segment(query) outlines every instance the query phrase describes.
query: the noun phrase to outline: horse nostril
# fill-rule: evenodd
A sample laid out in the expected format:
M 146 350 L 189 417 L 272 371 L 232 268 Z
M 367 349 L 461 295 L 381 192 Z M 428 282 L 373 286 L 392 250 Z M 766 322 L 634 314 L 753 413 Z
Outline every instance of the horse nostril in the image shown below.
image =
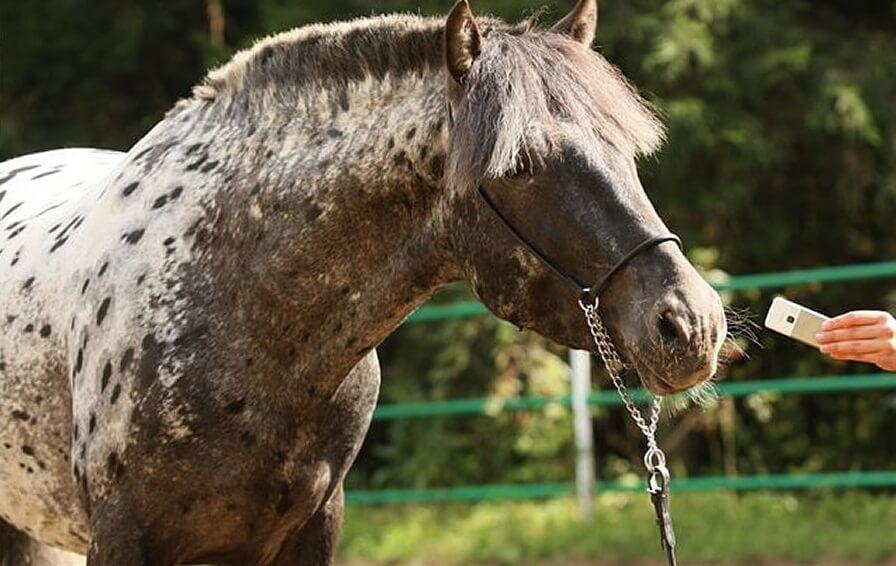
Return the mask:
M 687 342 L 688 338 L 688 334 L 680 317 L 670 310 L 666 310 L 660 315 L 659 324 L 659 334 L 664 343 L 672 347 L 681 345 Z

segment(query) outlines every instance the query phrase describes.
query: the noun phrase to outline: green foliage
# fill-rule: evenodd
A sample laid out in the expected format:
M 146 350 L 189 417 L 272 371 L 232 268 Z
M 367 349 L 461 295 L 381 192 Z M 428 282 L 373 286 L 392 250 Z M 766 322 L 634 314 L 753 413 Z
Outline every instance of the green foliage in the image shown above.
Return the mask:
M 652 507 L 642 494 L 605 494 L 595 497 L 595 519 L 591 525 L 581 521 L 576 504 L 568 498 L 546 502 L 525 502 L 379 508 L 350 508 L 343 534 L 341 557 L 345 564 L 519 564 L 546 563 L 567 564 L 642 564 L 644 560 L 657 559 L 659 552 Z M 678 555 L 687 564 L 772 564 L 805 563 L 823 558 L 830 564 L 884 564 L 896 557 L 892 528 L 896 523 L 896 498 L 855 493 L 795 497 L 789 494 L 752 493 L 741 497 L 721 492 L 709 494 L 681 494 L 672 499 L 679 536 Z
M 896 54 L 896 4 L 891 0 L 857 4 L 843 0 L 629 0 L 603 2 L 597 47 L 624 70 L 656 104 L 668 123 L 668 142 L 658 155 L 642 160 L 641 179 L 669 226 L 684 237 L 693 260 L 712 276 L 891 259 L 896 251 Z M 447 11 L 450 0 L 332 0 L 325 2 L 282 0 L 220 0 L 225 18 L 224 44 L 211 41 L 207 2 L 45 0 L 40 2 L 3 2 L 0 12 L 0 159 L 42 149 L 81 145 L 127 149 L 200 80 L 206 70 L 262 35 L 303 24 L 398 10 L 435 14 Z M 662 427 L 677 474 L 742 473 L 893 468 L 896 451 L 896 400 L 885 393 L 807 397 L 760 395 L 677 416 Z M 569 414 L 552 406 L 544 411 L 473 419 L 450 418 L 376 424 L 348 482 L 353 487 L 403 487 L 567 480 L 574 460 Z M 383 403 L 478 397 L 566 393 L 562 350 L 493 319 L 403 327 L 380 349 L 384 368 Z M 751 360 L 735 363 L 727 372 L 728 380 L 866 370 L 824 361 L 808 349 L 763 334 L 762 348 L 750 347 Z M 619 410 L 595 411 L 599 472 L 605 478 L 639 470 L 639 436 Z M 891 307 L 896 301 L 896 284 L 880 281 L 788 289 L 785 294 L 831 314 L 855 307 Z M 477 12 L 516 18 L 548 6 L 541 19 L 549 24 L 571 5 L 571 1 L 472 0 Z M 767 292 L 727 296 L 733 305 L 762 315 L 771 296 Z M 452 288 L 439 297 L 443 301 L 470 297 L 464 289 Z

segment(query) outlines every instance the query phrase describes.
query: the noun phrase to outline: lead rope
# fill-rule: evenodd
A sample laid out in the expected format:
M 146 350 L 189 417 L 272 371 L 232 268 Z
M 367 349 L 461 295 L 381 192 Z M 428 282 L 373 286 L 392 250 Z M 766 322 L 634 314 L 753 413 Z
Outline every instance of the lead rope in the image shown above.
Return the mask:
M 636 424 L 647 440 L 647 449 L 644 456 L 644 463 L 649 473 L 648 489 L 656 514 L 662 547 L 666 555 L 669 566 L 676 566 L 675 547 L 676 543 L 669 506 L 669 492 L 670 474 L 666 464 L 665 453 L 657 446 L 656 431 L 662 404 L 662 397 L 655 396 L 649 406 L 648 420 L 644 417 L 633 401 L 624 382 L 621 374 L 626 368 L 615 347 L 598 311 L 599 300 L 597 296 L 591 304 L 579 301 L 594 341 L 606 369 L 627 410 Z

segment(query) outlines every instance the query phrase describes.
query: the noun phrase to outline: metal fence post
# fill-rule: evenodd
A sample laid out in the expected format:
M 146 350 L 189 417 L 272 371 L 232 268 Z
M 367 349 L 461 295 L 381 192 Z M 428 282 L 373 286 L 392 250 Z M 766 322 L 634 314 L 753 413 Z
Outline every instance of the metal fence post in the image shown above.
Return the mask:
M 591 365 L 590 355 L 587 351 L 575 350 L 570 350 L 569 357 L 571 372 L 571 401 L 574 423 L 574 435 L 576 450 L 576 491 L 582 517 L 585 521 L 590 521 L 592 516 L 592 499 L 595 482 L 595 471 L 592 424 L 588 403 L 590 391 Z

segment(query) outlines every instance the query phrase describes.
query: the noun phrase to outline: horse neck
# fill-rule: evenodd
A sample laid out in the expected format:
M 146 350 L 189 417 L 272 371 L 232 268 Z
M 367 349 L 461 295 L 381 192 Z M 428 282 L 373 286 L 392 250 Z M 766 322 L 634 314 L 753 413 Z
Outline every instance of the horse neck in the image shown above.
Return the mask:
M 223 271 L 238 279 L 231 284 L 251 291 L 247 299 L 257 304 L 244 313 L 251 332 L 276 334 L 265 338 L 299 345 L 296 364 L 310 374 L 334 379 L 322 388 L 334 390 L 343 375 L 393 330 L 415 308 L 445 282 L 454 278 L 444 225 L 447 197 L 441 182 L 447 136 L 442 76 L 436 73 L 321 94 L 285 104 L 272 103 L 256 113 L 233 120 L 216 114 L 220 109 L 207 109 L 208 118 L 221 126 L 209 149 L 209 160 L 229 160 L 237 174 L 220 171 L 224 183 L 214 198 L 221 242 L 256 234 L 244 254 L 233 241 L 218 249 Z M 236 101 L 228 101 L 223 107 L 233 109 Z

